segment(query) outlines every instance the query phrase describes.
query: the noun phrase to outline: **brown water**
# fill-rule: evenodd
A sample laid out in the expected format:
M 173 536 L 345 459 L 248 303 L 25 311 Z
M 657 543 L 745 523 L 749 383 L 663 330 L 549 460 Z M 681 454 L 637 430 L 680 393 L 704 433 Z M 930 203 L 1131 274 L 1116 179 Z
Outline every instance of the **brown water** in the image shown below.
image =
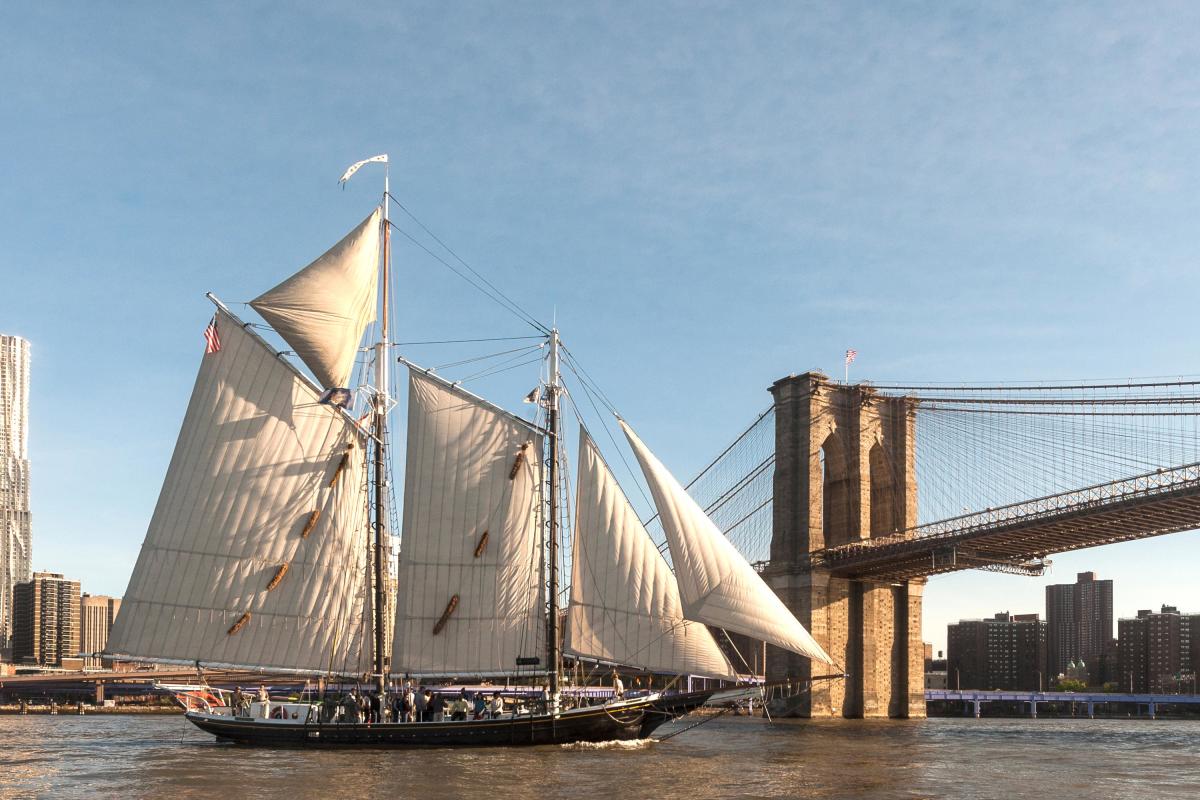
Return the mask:
M 659 800 L 748 797 L 809 798 L 1089 798 L 1200 798 L 1200 722 L 1087 720 L 933 719 L 921 722 L 856 721 L 767 723 L 758 719 L 722 718 L 666 741 L 610 746 L 456 750 L 261 750 L 218 744 L 179 717 L 67 716 L 0 716 L 0 798 L 290 798 L 486 798 L 490 800 L 568 798 L 652 798 Z

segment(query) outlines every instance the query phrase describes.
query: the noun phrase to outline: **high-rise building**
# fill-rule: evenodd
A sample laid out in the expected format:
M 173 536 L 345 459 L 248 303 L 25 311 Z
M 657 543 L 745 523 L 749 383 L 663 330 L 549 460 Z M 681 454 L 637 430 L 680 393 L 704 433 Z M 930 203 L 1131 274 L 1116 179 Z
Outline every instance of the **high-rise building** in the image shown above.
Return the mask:
M 1113 634 L 1113 582 L 1109 580 L 1097 580 L 1094 572 L 1077 573 L 1077 583 L 1046 586 L 1047 650 L 1047 666 L 1051 675 L 1065 674 L 1069 664 L 1082 661 L 1089 665 L 1099 665 L 1101 657 Z M 1090 683 L 1098 683 L 1101 676 L 1092 673 Z
M 0 335 L 0 661 L 11 654 L 13 613 L 12 602 L 14 585 L 31 579 L 31 522 L 29 500 L 28 423 L 30 355 L 29 342 L 21 337 Z
M 84 655 L 84 667 L 89 668 L 102 666 L 102 660 L 97 654 L 103 651 L 107 643 L 108 637 L 121 603 L 121 599 L 104 596 L 95 596 L 84 593 L 81 599 L 81 651 Z
M 16 584 L 13 591 L 13 662 L 49 666 L 63 666 L 63 659 L 76 659 L 80 650 L 80 585 L 78 581 L 65 579 L 60 573 L 36 572 L 30 581 Z
M 964 620 L 948 626 L 947 685 L 951 688 L 976 689 L 1021 689 L 1036 690 L 1045 686 L 1046 623 L 1036 614 L 1012 615 L 1002 612 L 987 620 Z
M 1181 672 L 1192 675 L 1194 680 L 1196 673 L 1200 671 L 1200 614 L 1193 613 L 1189 614 L 1181 614 L 1181 636 L 1180 640 L 1181 654 Z
M 1139 610 L 1136 617 L 1122 619 L 1118 621 L 1119 634 L 1118 643 L 1120 671 L 1119 688 L 1135 692 L 1175 692 L 1192 690 L 1194 674 L 1200 663 L 1196 640 L 1200 635 L 1200 614 L 1181 614 L 1175 606 L 1163 605 L 1158 613 L 1148 610 Z

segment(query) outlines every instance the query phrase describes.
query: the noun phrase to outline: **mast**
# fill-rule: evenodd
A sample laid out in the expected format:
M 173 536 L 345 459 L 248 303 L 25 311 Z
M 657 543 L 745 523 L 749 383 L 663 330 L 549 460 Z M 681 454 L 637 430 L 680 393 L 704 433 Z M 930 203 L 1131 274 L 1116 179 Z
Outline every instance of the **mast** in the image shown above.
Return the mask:
M 550 334 L 548 399 L 548 430 L 547 439 L 550 451 L 548 482 L 550 492 L 549 507 L 549 611 L 547 625 L 547 648 L 550 685 L 549 690 L 552 705 L 556 704 L 559 688 L 560 657 L 558 637 L 558 526 L 559 519 L 558 496 L 558 449 L 559 338 L 556 326 Z
M 382 226 L 383 226 L 380 340 L 377 344 L 373 426 L 374 446 L 373 486 L 374 492 L 374 588 L 373 601 L 374 655 L 373 664 L 381 705 L 385 694 L 388 669 L 388 656 L 385 645 L 386 551 L 386 454 L 389 375 L 388 364 L 390 356 L 389 333 L 390 245 L 389 202 L 389 164 L 385 161 Z

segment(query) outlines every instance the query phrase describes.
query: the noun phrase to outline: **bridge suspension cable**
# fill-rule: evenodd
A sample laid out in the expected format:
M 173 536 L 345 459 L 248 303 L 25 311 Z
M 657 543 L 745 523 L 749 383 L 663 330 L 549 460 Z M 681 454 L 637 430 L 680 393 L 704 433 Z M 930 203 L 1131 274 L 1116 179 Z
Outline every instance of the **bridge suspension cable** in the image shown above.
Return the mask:
M 869 388 L 880 395 L 911 397 L 916 414 L 915 463 L 918 500 L 918 527 L 910 535 L 944 535 L 962 520 L 979 525 L 973 514 L 1004 519 L 1003 507 L 1020 516 L 1062 503 L 1087 502 L 1145 485 L 1190 481 L 1200 454 L 1200 380 L 1188 379 L 1019 384 L 873 384 Z M 772 525 L 774 462 L 774 412 L 768 409 L 691 482 L 688 490 L 751 561 L 769 560 Z M 650 532 L 661 535 L 653 519 Z

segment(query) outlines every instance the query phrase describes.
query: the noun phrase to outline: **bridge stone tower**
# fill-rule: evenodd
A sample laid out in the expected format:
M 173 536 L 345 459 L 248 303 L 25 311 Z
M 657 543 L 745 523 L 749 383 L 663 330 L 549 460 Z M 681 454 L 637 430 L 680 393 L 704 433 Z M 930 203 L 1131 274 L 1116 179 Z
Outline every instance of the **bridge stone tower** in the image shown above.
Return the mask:
M 925 717 L 921 625 L 923 579 L 883 584 L 837 577 L 813 563 L 812 554 L 824 548 L 897 533 L 916 525 L 917 509 L 915 466 L 915 405 L 907 398 L 878 396 L 869 386 L 833 384 L 821 373 L 811 372 L 778 380 L 773 386 L 776 448 L 771 556 L 764 577 L 815 638 L 849 675 L 848 679 L 816 682 L 809 694 L 800 695 L 789 713 L 809 717 Z M 767 658 L 767 680 L 800 679 L 832 671 L 825 666 L 771 646 Z

